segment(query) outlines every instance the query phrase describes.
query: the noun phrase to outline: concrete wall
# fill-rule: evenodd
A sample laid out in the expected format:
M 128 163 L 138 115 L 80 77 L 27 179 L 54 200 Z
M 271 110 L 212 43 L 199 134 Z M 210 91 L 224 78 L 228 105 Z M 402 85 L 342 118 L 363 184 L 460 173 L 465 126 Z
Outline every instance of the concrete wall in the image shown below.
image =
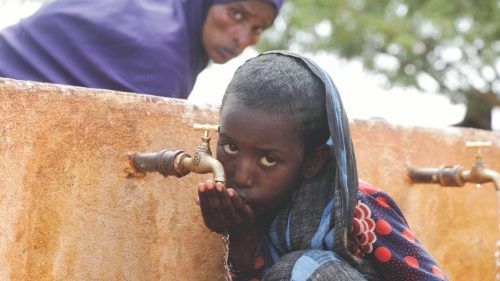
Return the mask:
M 10 80 L 0 80 L 0 252 L 0 280 L 104 280 L 223 280 L 222 249 L 219 237 L 206 230 L 194 201 L 196 185 L 203 177 L 189 176 L 180 180 L 152 174 L 141 180 L 127 179 L 123 171 L 127 163 L 125 153 L 132 151 L 157 151 L 167 148 L 193 150 L 201 134 L 190 129 L 192 122 L 206 123 L 216 121 L 216 110 L 203 111 L 180 101 L 130 94 L 26 83 Z
M 223 280 L 223 246 L 218 236 L 206 230 L 194 201 L 196 184 L 209 176 L 189 175 L 181 179 L 164 177 L 158 174 L 150 174 L 143 179 L 127 179 L 123 170 L 127 165 L 125 153 L 133 151 L 157 151 L 168 148 L 192 152 L 201 134 L 190 129 L 192 123 L 217 123 L 217 108 L 197 108 L 183 101 L 131 94 L 0 79 L 0 280 Z M 500 133 L 452 128 L 432 129 L 393 126 L 382 122 L 353 121 L 351 125 L 361 178 L 389 192 L 400 205 L 417 236 L 441 263 L 451 280 L 494 280 L 495 265 L 494 260 L 495 242 L 499 238 L 496 195 L 492 184 L 485 184 L 480 190 L 470 185 L 460 188 L 446 188 L 433 185 L 413 185 L 406 179 L 406 166 L 437 167 L 446 164 L 459 164 L 469 168 L 475 152 L 464 148 L 465 140 L 493 140 L 493 147 L 488 150 L 485 160 L 490 168 L 500 171 Z
M 400 206 L 416 236 L 434 256 L 442 266 L 451 280 L 458 281 L 483 280 L 495 280 L 495 272 L 500 274 L 499 267 L 495 265 L 495 250 L 500 251 L 500 245 L 494 246 L 500 239 L 499 225 L 500 221 L 499 198 L 492 183 L 483 184 L 479 189 L 474 184 L 467 184 L 462 187 L 443 187 L 433 184 L 412 184 L 406 174 L 407 166 L 436 168 L 445 165 L 460 165 L 469 170 L 474 160 L 476 150 L 465 147 L 465 142 L 471 140 L 483 140 L 492 141 L 492 147 L 483 150 L 485 154 L 484 159 L 488 167 L 500 172 L 500 133 L 480 130 L 452 128 L 436 129 L 394 126 L 386 123 L 365 121 L 356 121 L 351 124 L 352 135 L 356 153 L 359 177 L 388 192 Z

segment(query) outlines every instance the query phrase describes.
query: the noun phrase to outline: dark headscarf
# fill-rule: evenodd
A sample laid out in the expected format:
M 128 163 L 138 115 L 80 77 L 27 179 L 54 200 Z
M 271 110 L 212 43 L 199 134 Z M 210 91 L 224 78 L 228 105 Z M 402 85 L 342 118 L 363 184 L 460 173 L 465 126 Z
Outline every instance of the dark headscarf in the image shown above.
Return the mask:
M 0 32 L 0 76 L 18 79 L 125 91 L 181 98 L 187 98 L 193 87 L 197 76 L 207 65 L 208 58 L 202 46 L 202 28 L 210 5 L 233 2 L 242 0 L 59 0 L 47 4 L 33 15 Z M 262 0 L 273 4 L 277 12 L 284 0 Z

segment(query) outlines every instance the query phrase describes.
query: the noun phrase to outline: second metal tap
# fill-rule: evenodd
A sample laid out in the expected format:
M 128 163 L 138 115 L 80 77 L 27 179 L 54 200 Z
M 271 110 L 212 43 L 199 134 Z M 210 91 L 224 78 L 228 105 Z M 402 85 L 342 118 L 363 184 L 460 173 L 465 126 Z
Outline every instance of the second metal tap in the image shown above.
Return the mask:
M 496 190 L 500 190 L 500 173 L 490 169 L 488 169 L 484 161 L 482 150 L 483 147 L 491 146 L 491 142 L 484 142 L 478 141 L 476 142 L 466 142 L 466 146 L 477 149 L 475 160 L 470 170 L 466 170 L 461 165 L 447 166 L 443 166 L 439 168 L 418 168 L 410 167 L 408 170 L 408 175 L 411 181 L 418 183 L 436 183 L 445 186 L 462 186 L 467 182 L 481 184 L 491 182 L 495 185 Z

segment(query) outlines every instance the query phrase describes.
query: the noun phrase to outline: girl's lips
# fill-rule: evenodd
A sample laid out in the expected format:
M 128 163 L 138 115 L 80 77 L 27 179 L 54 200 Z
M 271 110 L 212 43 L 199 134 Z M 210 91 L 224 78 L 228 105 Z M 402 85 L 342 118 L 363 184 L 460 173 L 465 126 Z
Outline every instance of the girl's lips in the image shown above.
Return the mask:
M 244 204 L 247 204 L 247 198 L 245 194 L 240 192 L 238 192 L 238 194 L 241 200 Z
M 243 191 L 239 188 L 232 186 L 227 187 L 233 189 L 242 201 L 242 202 L 246 204 L 247 203 L 248 203 L 247 195 L 246 195 L 244 191 Z

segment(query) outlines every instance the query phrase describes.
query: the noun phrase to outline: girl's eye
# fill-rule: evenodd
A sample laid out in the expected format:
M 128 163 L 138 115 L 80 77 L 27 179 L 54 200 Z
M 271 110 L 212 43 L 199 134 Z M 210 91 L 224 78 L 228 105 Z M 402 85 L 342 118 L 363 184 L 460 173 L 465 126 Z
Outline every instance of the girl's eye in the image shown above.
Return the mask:
M 271 156 L 265 156 L 261 158 L 260 158 L 259 162 L 264 166 L 267 167 L 271 167 L 275 165 L 277 163 L 275 158 Z
M 238 152 L 238 147 L 236 145 L 232 144 L 225 144 L 224 143 L 223 148 L 225 152 L 226 153 L 230 155 L 236 155 Z

